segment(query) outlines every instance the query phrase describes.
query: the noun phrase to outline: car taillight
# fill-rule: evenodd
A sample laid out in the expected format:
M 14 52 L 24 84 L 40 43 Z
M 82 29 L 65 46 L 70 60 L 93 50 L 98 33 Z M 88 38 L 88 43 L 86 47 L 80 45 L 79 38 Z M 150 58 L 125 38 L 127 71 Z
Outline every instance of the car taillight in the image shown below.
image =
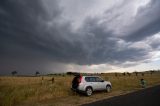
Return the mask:
M 81 75 L 78 79 L 78 84 L 80 84 L 82 80 L 82 76 Z

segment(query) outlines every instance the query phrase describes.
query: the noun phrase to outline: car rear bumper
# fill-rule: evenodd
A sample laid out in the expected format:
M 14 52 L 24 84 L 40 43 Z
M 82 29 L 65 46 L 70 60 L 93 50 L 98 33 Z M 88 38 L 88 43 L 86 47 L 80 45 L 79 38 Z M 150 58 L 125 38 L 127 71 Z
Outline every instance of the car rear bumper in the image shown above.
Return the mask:
M 80 93 L 84 93 L 86 92 L 78 89 L 71 88 L 72 91 Z

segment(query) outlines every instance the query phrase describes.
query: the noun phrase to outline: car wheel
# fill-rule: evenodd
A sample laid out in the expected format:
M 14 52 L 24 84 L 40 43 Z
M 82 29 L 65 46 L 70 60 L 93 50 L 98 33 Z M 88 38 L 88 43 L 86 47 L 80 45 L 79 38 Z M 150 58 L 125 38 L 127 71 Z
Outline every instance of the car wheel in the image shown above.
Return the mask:
M 93 92 L 91 87 L 87 87 L 86 90 L 86 94 L 87 96 L 91 96 Z
M 111 86 L 107 85 L 106 87 L 106 91 L 109 92 L 111 91 Z

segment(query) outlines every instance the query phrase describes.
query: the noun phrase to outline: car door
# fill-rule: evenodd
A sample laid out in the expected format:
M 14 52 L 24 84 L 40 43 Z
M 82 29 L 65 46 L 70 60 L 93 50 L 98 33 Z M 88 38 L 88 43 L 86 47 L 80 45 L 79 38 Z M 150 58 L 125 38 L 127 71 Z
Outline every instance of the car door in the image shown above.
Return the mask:
M 96 81 L 96 78 L 94 77 L 88 77 L 87 80 L 89 81 L 87 81 L 90 86 L 92 86 L 93 90 L 97 90 L 98 89 L 98 85 Z
M 106 86 L 104 80 L 103 81 L 100 77 L 96 77 L 97 87 L 98 85 L 97 90 L 102 90 L 106 89 Z

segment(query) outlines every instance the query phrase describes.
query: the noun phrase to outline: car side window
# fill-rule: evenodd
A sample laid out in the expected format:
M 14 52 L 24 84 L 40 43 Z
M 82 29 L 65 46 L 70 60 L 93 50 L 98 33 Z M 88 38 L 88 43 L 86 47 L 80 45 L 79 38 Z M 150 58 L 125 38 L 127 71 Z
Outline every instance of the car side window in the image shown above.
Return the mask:
M 95 77 L 90 77 L 90 82 L 96 82 L 96 81 Z
M 97 77 L 96 78 L 96 82 L 101 82 L 103 80 L 101 78 Z
M 84 79 L 88 82 L 96 82 L 96 78 L 94 77 L 87 77 Z
M 89 77 L 85 77 L 85 80 L 88 82 L 90 82 L 90 78 Z

